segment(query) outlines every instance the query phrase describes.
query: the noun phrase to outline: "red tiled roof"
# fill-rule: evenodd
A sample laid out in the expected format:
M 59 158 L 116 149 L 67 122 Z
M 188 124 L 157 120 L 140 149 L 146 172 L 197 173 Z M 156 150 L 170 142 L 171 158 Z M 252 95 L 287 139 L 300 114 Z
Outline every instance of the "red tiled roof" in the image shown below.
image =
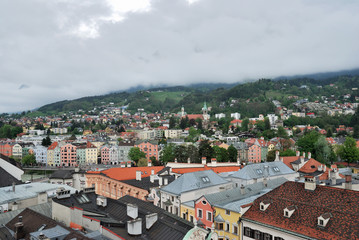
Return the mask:
M 154 170 L 155 175 L 156 173 L 164 168 L 163 166 L 156 166 L 154 167 L 141 167 L 121 168 L 113 168 L 102 171 L 89 171 L 86 173 L 91 174 L 103 174 L 110 178 L 121 181 L 123 180 L 127 180 L 136 179 L 136 171 L 141 171 L 142 173 L 141 178 L 148 177 L 151 175 L 151 170 Z
M 189 114 L 185 116 L 188 117 L 189 120 L 193 119 L 196 120 L 198 118 L 203 119 L 203 115 L 201 114 Z
M 51 144 L 48 148 L 48 150 L 53 150 L 58 146 L 58 142 L 55 142 Z
M 304 183 L 294 182 L 286 182 L 277 188 L 255 200 L 252 207 L 243 215 L 243 219 L 249 219 L 253 221 L 272 226 L 292 232 L 298 233 L 309 237 L 319 239 L 359 239 L 359 192 L 355 191 L 317 185 L 314 191 L 304 190 Z M 332 214 L 326 227 L 318 227 L 318 217 L 326 213 Z M 293 205 L 297 208 L 289 219 L 283 216 L 283 210 L 287 207 Z M 261 211 L 259 207 L 261 202 L 269 199 L 271 203 L 265 211 Z

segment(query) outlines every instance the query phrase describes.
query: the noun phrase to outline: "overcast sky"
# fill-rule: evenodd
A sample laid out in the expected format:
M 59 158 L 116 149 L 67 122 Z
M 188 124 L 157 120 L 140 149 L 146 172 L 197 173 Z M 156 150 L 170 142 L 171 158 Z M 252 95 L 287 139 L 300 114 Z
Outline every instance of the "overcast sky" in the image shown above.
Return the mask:
M 190 0 L 0 0 L 0 112 L 12 112 L 32 109 L 56 101 L 94 95 L 98 95 L 139 85 L 154 85 L 158 84 L 181 85 L 200 82 L 237 82 L 266 77 L 270 78 L 283 75 L 294 75 L 359 68 L 359 0 L 334 1 L 330 0 L 307 1 L 289 0 Z

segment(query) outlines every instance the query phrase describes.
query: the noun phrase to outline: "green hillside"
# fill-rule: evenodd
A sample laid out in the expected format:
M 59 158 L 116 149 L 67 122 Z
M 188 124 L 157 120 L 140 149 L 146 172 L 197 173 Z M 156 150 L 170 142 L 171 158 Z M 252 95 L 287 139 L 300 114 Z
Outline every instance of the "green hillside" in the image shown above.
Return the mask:
M 275 110 L 271 100 L 277 100 L 281 102 L 283 106 L 290 107 L 297 100 L 288 96 L 295 96 L 299 99 L 306 98 L 310 101 L 318 101 L 323 96 L 329 97 L 334 95 L 337 99 L 345 101 L 341 97 L 346 94 L 351 94 L 351 102 L 355 101 L 355 96 L 359 96 L 358 90 L 351 90 L 354 88 L 359 88 L 359 76 L 340 76 L 329 78 L 316 80 L 307 78 L 273 80 L 267 79 L 261 79 L 257 81 L 234 85 L 222 85 L 226 87 L 213 89 L 214 86 L 221 86 L 219 85 L 209 84 L 207 88 L 205 84 L 189 87 L 184 87 L 180 86 L 172 87 L 164 87 L 138 91 L 131 93 L 124 92 L 105 95 L 100 96 L 86 97 L 74 100 L 68 100 L 49 104 L 39 108 L 37 112 L 31 114 L 54 114 L 70 112 L 75 112 L 81 109 L 86 111 L 107 106 L 111 103 L 116 107 L 127 105 L 129 111 L 137 111 L 137 109 L 142 108 L 147 112 L 176 112 L 180 110 L 181 106 L 184 106 L 187 113 L 199 113 L 205 101 L 209 107 L 212 107 L 212 113 L 220 113 L 239 112 L 244 116 L 253 117 L 261 113 L 266 114 Z

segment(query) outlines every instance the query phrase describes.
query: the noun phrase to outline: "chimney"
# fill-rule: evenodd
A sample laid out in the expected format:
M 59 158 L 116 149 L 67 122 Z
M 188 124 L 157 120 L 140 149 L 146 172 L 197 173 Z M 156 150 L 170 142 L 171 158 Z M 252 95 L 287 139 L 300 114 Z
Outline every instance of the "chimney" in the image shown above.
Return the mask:
M 131 161 L 127 161 L 127 167 L 131 167 Z
M 138 206 L 133 204 L 128 203 L 127 206 L 127 216 L 131 217 L 132 219 L 136 219 L 138 216 Z
M 337 181 L 335 172 L 330 171 L 328 172 L 332 174 L 330 174 L 331 180 L 332 185 L 336 185 L 337 184 L 336 179 Z
M 151 175 L 154 175 L 155 174 L 154 169 L 151 169 Z
M 300 152 L 298 151 L 296 151 L 296 156 L 299 157 L 300 156 Z
M 146 228 L 147 230 L 151 228 L 153 225 L 154 224 L 155 224 L 158 219 L 158 215 L 157 213 L 154 213 L 146 215 Z
M 176 164 L 178 162 L 177 159 L 177 158 L 174 159 L 175 161 Z
M 102 196 L 98 196 L 96 199 L 96 202 L 98 206 L 106 207 L 107 205 L 107 198 Z
M 75 167 L 75 171 L 76 173 L 79 172 L 79 167 Z
M 190 158 L 188 158 L 187 161 L 188 164 L 190 164 Z
M 49 237 L 48 239 L 42 231 L 39 235 L 39 240 L 44 240 L 49 239 Z
M 304 156 L 300 156 L 300 162 L 303 163 L 304 163 L 304 159 L 305 157 Z M 304 153 L 303 155 L 305 155 Z
M 150 177 L 150 182 L 153 183 L 154 183 L 154 179 L 155 175 L 153 174 L 151 174 Z
M 152 161 L 150 160 L 148 160 L 148 167 L 151 167 L 152 165 Z
M 206 165 L 206 157 L 202 157 L 202 164 L 205 165 Z
M 305 152 L 303 152 L 302 155 L 303 158 L 305 158 Z
M 211 163 L 212 167 L 216 167 L 217 166 L 217 162 L 216 158 L 212 158 L 211 161 Z
M 136 171 L 136 180 L 141 181 L 141 171 Z
M 125 168 L 126 167 L 126 163 L 125 162 L 121 162 L 120 165 L 121 168 Z
M 323 172 L 326 172 L 326 165 L 324 165 Z
M 305 186 L 304 184 L 305 190 L 309 190 L 314 191 L 316 189 L 316 185 L 315 178 L 312 176 L 305 176 Z
M 307 155 L 308 155 L 308 159 L 311 159 L 311 152 L 308 152 Z
M 279 151 L 278 150 L 275 152 L 276 158 L 275 156 L 275 161 L 280 161 L 279 155 Z
M 142 219 L 140 218 L 136 219 L 128 221 L 127 222 L 127 230 L 129 235 L 141 235 L 142 233 Z
M 345 185 L 344 183 L 345 189 L 352 190 L 352 175 L 345 175 Z
M 263 182 L 264 187 L 267 187 L 268 184 L 267 179 L 268 178 L 264 177 Z
M 323 165 L 319 165 L 318 167 L 318 171 L 323 171 Z
M 242 184 L 240 188 L 241 194 L 244 195 L 245 193 L 245 188 L 243 184 Z
M 25 238 L 24 224 L 23 224 L 22 220 L 22 216 L 19 216 L 19 222 L 15 223 L 15 231 L 14 236 L 16 240 L 22 239 Z

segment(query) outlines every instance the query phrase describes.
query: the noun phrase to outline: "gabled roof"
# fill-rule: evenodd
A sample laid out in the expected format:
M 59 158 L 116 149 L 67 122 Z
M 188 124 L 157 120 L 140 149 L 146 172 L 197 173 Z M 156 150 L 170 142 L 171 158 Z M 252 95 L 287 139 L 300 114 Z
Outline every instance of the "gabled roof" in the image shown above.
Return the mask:
M 52 228 L 59 227 L 60 227 L 70 234 L 65 237 L 65 240 L 75 238 L 79 240 L 87 240 L 91 239 L 73 230 L 62 225 L 49 217 L 43 215 L 28 208 L 25 209 L 9 222 L 5 226 L 13 231 L 15 230 L 15 226 L 14 225 L 18 222 L 19 216 L 22 216 L 22 221 L 24 225 L 23 229 L 26 235 L 25 234 L 25 239 L 30 239 L 30 233 L 32 233 L 37 232 L 40 227 L 44 227 L 45 231 Z
M 73 206 L 83 209 L 89 217 L 110 224 L 106 228 L 125 239 L 129 240 L 146 239 L 181 240 L 189 230 L 193 228 L 193 224 L 156 206 L 152 203 L 141 200 L 127 195 L 117 200 L 107 198 L 107 207 L 98 207 L 96 203 L 97 194 L 93 193 L 84 193 L 89 200 L 89 202 L 84 203 L 80 203 L 76 200 L 77 194 L 73 195 L 69 198 L 61 199 L 53 199 L 54 202 L 71 208 Z M 129 203 L 138 206 L 138 218 L 142 219 L 142 236 L 133 236 L 128 234 L 126 226 L 121 226 L 110 223 L 125 223 L 133 218 L 127 217 L 127 204 Z M 158 218 L 157 220 L 150 229 L 146 229 L 146 218 L 145 216 L 154 213 L 158 213 Z
M 160 189 L 163 191 L 178 195 L 179 195 L 185 192 L 194 191 L 198 189 L 206 188 L 209 187 L 228 183 L 228 181 L 224 179 L 215 173 L 211 170 L 206 170 L 208 171 L 199 171 L 195 172 L 187 173 L 184 174 L 168 185 Z
M 161 166 L 154 166 L 152 167 L 140 167 L 120 168 L 115 168 L 107 169 L 103 171 L 88 171 L 87 174 L 99 174 L 104 175 L 110 178 L 121 181 L 124 180 L 136 179 L 136 171 L 141 171 L 141 176 L 142 178 L 151 176 L 151 170 L 154 170 L 155 175 L 156 174 L 165 167 Z
M 296 173 L 292 170 L 282 162 L 264 162 L 266 163 L 262 163 L 246 165 L 245 167 L 231 175 L 230 177 L 248 180 L 256 178 L 256 179 L 266 177 L 277 176 L 289 174 L 294 174 Z
M 279 187 L 264 195 L 255 200 L 252 206 L 243 216 L 244 220 L 270 227 L 279 228 L 297 234 L 301 234 L 311 238 L 320 239 L 359 239 L 359 192 L 350 190 L 317 185 L 314 191 L 304 189 L 304 183 L 294 182 L 286 182 Z M 328 212 L 333 215 L 325 227 L 318 227 L 318 217 Z M 283 209 L 292 205 L 297 206 L 297 209 L 290 218 L 283 217 Z M 271 203 L 265 212 L 259 209 L 260 202 L 270 199 Z
M 0 168 L 0 187 L 2 187 L 11 186 L 14 182 L 17 185 L 22 183 L 21 181 L 17 179 L 9 173 L 4 169 L 1 166 Z

